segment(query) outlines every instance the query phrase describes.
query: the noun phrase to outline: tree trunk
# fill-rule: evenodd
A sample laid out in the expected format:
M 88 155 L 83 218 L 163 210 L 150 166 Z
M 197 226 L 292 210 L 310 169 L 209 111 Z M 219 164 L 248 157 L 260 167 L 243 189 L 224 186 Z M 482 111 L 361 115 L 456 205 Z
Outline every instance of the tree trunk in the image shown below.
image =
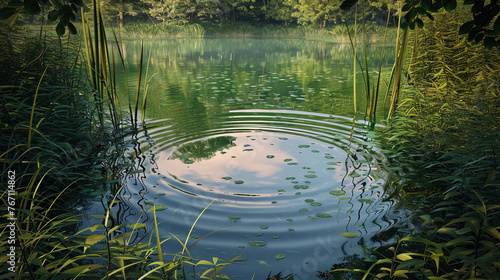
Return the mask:
M 234 7 L 231 7 L 231 24 L 234 25 L 235 23 L 235 14 Z
M 119 0 L 119 10 L 118 14 L 119 18 L 119 24 L 120 28 L 123 28 L 124 26 L 124 19 L 123 4 L 123 0 Z
M 120 28 L 123 28 L 124 26 L 124 13 L 123 11 L 119 11 L 119 24 Z

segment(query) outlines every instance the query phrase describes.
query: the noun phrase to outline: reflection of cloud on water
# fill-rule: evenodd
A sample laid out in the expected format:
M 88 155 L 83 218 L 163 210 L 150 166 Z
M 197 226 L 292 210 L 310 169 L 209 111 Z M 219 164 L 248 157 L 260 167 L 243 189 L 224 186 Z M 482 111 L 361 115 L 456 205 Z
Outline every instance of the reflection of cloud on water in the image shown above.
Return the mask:
M 273 133 L 265 133 L 253 132 L 251 138 L 247 133 L 243 134 L 238 134 L 233 140 L 231 145 L 227 145 L 223 151 L 220 150 L 209 158 L 186 163 L 177 157 L 173 159 L 170 155 L 176 153 L 171 150 L 164 151 L 159 155 L 158 166 L 158 171 L 162 173 L 171 173 L 182 179 L 191 181 L 194 183 L 200 183 L 214 185 L 223 184 L 225 185 L 231 181 L 242 180 L 246 183 L 250 183 L 262 185 L 270 185 L 275 184 L 276 180 L 283 180 L 282 176 L 277 174 L 283 171 L 283 167 L 286 166 L 284 160 L 287 159 L 297 160 L 289 152 L 281 149 L 277 138 L 273 137 Z

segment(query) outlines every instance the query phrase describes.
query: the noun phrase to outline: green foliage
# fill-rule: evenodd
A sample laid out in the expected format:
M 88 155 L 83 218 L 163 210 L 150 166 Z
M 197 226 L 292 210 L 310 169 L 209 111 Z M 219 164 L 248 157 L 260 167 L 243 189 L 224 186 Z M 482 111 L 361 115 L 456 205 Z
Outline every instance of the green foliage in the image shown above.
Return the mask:
M 500 86 L 498 82 L 500 54 L 497 50 L 488 50 L 482 45 L 471 45 L 465 38 L 458 35 L 458 27 L 468 18 L 455 9 L 454 13 L 438 13 L 433 21 L 425 23 L 425 28 L 415 39 L 409 70 L 410 83 L 416 88 L 405 90 L 406 96 L 397 116 L 388 131 L 390 136 L 385 144 L 393 153 L 388 156 L 393 163 L 392 169 L 407 180 L 394 194 L 418 198 L 427 195 L 416 210 L 418 217 L 412 223 L 419 223 L 419 227 L 390 247 L 391 254 L 379 254 L 375 251 L 364 258 L 371 259 L 372 265 L 365 269 L 336 269 L 340 271 L 361 272 L 364 279 L 497 279 L 500 259 L 500 204 L 500 183 L 498 159 L 500 152 L 499 133 L 500 129 L 499 106 Z
M 71 34 L 76 34 L 77 32 L 75 25 L 72 22 L 76 21 L 76 15 L 80 7 L 84 7 L 82 0 L 69 0 L 61 2 L 55 2 L 40 0 L 10 0 L 7 6 L 0 9 L 0 20 L 4 20 L 12 17 L 16 17 L 22 10 L 29 15 L 35 15 L 40 13 L 41 7 L 49 2 L 53 9 L 48 13 L 47 18 L 51 21 L 58 21 L 56 28 L 57 33 L 60 37 L 65 34 L 67 27 Z
M 460 34 L 468 34 L 468 40 L 478 42 L 483 41 L 484 45 L 489 48 L 500 46 L 500 16 L 500 0 L 495 0 L 487 2 L 483 0 L 465 0 L 463 5 L 471 6 L 470 13 L 474 18 L 462 24 L 460 28 Z M 454 11 L 458 6 L 457 0 L 446 0 L 442 1 L 422 0 L 420 1 L 406 0 L 403 9 L 405 21 L 404 24 L 412 29 L 417 26 L 421 29 L 424 25 L 424 17 L 434 21 L 434 14 L 443 9 L 449 12 Z M 359 0 L 344 0 L 341 6 L 342 10 L 348 10 L 356 4 Z

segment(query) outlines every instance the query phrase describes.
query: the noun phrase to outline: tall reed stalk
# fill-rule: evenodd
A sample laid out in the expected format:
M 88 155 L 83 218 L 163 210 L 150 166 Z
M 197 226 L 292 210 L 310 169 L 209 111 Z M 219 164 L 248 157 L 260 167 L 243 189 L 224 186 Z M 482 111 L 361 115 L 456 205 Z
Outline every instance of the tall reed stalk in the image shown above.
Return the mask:
M 357 57 L 357 5 L 356 3 L 355 8 L 354 36 L 353 37 L 347 26 L 347 30 L 353 52 L 353 59 L 354 63 L 353 70 L 353 75 L 354 79 L 353 84 L 354 111 L 357 112 L 357 95 L 358 95 L 356 83 L 357 75 L 357 62 L 361 70 L 365 88 L 364 90 L 366 99 L 365 113 L 368 118 L 372 128 L 373 128 L 376 122 L 376 112 L 379 95 L 382 71 L 382 63 L 387 37 L 387 33 L 392 5 L 388 11 L 387 20 L 384 32 L 383 41 L 383 47 L 380 56 L 380 60 L 376 84 L 373 88 L 368 66 L 367 47 L 367 42 L 366 37 L 367 33 L 366 29 L 365 10 L 365 1 L 361 1 L 362 19 L 362 26 L 361 30 L 363 43 L 362 42 L 363 52 L 363 65 Z
M 91 34 L 89 23 L 87 22 L 82 9 L 82 20 L 84 39 L 86 48 L 87 66 L 89 74 L 89 80 L 92 88 L 95 92 L 95 98 L 99 108 L 98 112 L 100 121 L 102 127 L 104 125 L 103 108 L 105 101 L 108 105 L 109 115 L 113 126 L 115 130 L 119 130 L 120 118 L 120 109 L 117 88 L 115 57 L 113 48 L 109 48 L 106 35 L 106 30 L 100 7 L 100 0 L 93 0 L 93 27 L 95 33 Z M 133 112 L 129 93 L 128 95 L 128 81 L 126 88 L 128 99 L 128 104 L 131 121 L 133 127 L 137 128 L 140 91 L 140 86 L 142 77 L 143 51 L 141 46 L 140 72 L 139 70 L 135 103 L 135 110 Z M 126 76 L 125 65 L 121 41 L 117 39 L 115 33 L 116 44 L 118 48 L 118 54 Z

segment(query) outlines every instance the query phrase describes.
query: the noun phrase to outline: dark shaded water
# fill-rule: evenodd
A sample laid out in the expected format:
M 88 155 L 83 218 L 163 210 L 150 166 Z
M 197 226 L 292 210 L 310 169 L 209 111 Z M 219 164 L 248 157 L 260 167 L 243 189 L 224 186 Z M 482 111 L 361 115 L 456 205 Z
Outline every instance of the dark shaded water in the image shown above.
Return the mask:
M 136 137 L 137 145 L 130 150 L 130 159 L 135 162 L 135 168 L 121 197 L 126 203 L 128 211 L 123 220 L 145 222 L 150 230 L 152 221 L 151 205 L 166 206 L 165 210 L 157 212 L 160 225 L 160 234 L 164 239 L 175 235 L 184 240 L 198 216 L 208 204 L 213 202 L 196 223 L 187 245 L 196 244 L 188 251 L 194 259 L 210 260 L 214 257 L 227 261 L 238 255 L 237 261 L 220 271 L 234 279 L 265 279 L 269 272 L 293 273 L 296 279 L 315 279 L 316 270 L 327 270 L 344 256 L 362 253 L 361 246 L 375 246 L 384 241 L 373 239 L 375 234 L 386 231 L 404 218 L 403 211 L 392 209 L 393 202 L 382 202 L 383 188 L 387 175 L 376 163 L 384 160 L 372 139 L 377 134 L 367 131 L 365 122 L 352 120 L 356 116 L 353 96 L 352 55 L 349 46 L 325 42 L 293 40 L 206 39 L 202 40 L 145 41 L 146 57 L 151 56 L 145 84 L 148 88 L 145 129 Z M 140 41 L 125 42 L 127 63 L 132 66 L 126 73 L 131 80 L 136 76 Z M 372 69 L 376 69 L 380 59 L 381 47 L 371 47 L 369 56 Z M 174 253 L 182 251 L 178 241 L 172 239 L 164 243 L 164 251 Z M 383 61 L 385 71 L 389 72 L 391 53 L 389 48 Z M 359 113 L 364 106 L 364 98 L 358 97 L 356 106 Z M 362 91 L 361 80 L 357 90 Z

